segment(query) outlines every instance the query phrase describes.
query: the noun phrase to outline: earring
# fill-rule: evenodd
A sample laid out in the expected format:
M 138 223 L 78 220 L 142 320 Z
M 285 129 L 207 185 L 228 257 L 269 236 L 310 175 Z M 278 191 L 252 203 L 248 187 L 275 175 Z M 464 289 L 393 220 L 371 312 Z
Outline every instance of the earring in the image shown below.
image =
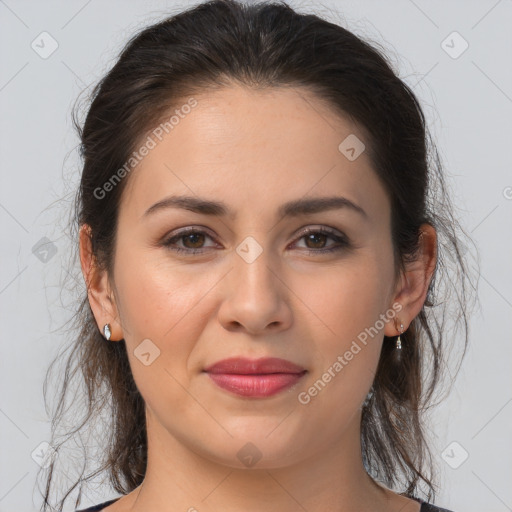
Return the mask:
M 108 323 L 104 325 L 103 329 L 104 337 L 107 339 L 105 340 L 110 340 L 111 336 L 111 334 L 110 323 L 109 325 Z
M 395 346 L 395 350 L 393 350 L 392 355 L 392 359 L 394 360 L 395 364 L 400 365 L 402 361 L 403 358 L 402 353 L 403 352 L 402 348 L 401 335 L 404 331 L 404 326 L 401 322 L 400 324 L 399 333 L 397 340 L 396 338 Z
M 361 408 L 368 407 L 374 395 L 374 391 L 373 384 L 372 386 L 364 401 Z
M 404 329 L 402 328 L 404 327 L 402 323 L 400 323 L 399 335 L 396 341 L 396 350 L 401 350 L 402 348 L 401 340 L 400 336 L 403 332 Z

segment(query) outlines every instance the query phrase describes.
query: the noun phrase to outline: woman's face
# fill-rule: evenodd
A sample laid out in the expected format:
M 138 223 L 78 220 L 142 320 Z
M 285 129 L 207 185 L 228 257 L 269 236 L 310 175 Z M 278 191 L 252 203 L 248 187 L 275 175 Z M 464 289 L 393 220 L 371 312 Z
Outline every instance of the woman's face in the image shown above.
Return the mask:
M 121 201 L 112 284 L 114 288 L 120 338 L 124 336 L 134 379 L 146 403 L 149 435 L 166 445 L 185 448 L 207 458 L 234 467 L 252 466 L 282 467 L 332 449 L 336 445 L 358 448 L 360 407 L 369 390 L 375 374 L 384 334 L 395 335 L 393 305 L 395 297 L 389 200 L 363 149 L 364 135 L 305 90 L 287 88 L 256 91 L 236 86 L 195 96 L 197 103 L 161 140 L 133 170 Z M 264 358 L 279 358 L 297 366 L 279 362 L 253 363 Z M 207 372 L 217 362 L 242 357 L 247 365 L 232 360 Z M 153 205 L 172 197 L 176 202 L 157 207 Z M 339 199 L 330 203 L 314 203 L 320 199 Z M 203 201 L 217 205 L 200 208 L 198 204 Z

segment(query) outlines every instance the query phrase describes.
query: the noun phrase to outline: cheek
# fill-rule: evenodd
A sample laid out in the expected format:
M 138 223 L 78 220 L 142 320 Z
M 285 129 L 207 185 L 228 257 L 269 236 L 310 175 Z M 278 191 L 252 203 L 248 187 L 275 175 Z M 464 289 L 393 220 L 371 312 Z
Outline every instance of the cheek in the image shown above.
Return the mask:
M 152 249 L 155 254 L 148 254 L 133 248 L 129 251 L 125 251 L 116 261 L 115 280 L 119 298 L 119 311 L 132 343 L 145 338 L 149 338 L 159 345 L 169 345 L 182 326 L 197 325 L 189 320 L 194 315 L 194 310 L 208 288 L 208 283 L 199 282 L 197 276 L 193 276 L 178 266 L 169 264 L 168 260 L 162 258 L 158 250 Z M 207 275 L 204 279 L 210 280 Z
M 190 376 L 189 370 L 190 356 L 205 327 L 208 317 L 205 308 L 208 302 L 204 296 L 215 283 L 211 273 L 192 274 L 183 272 L 179 268 L 148 261 L 133 254 L 130 258 L 116 262 L 116 288 L 118 292 L 119 312 L 121 317 L 128 356 L 133 377 L 142 396 L 151 409 L 157 411 L 164 404 L 172 403 L 175 413 L 186 409 L 187 395 L 182 388 L 188 388 Z
M 308 382 L 309 387 L 319 380 L 327 384 L 317 383 L 318 395 L 324 395 L 320 400 L 336 403 L 343 400 L 347 407 L 344 412 L 338 411 L 343 415 L 349 410 L 354 410 L 367 394 L 377 367 L 382 345 L 384 324 L 381 315 L 386 312 L 386 304 L 388 281 L 390 277 L 389 271 L 379 258 L 369 252 L 351 261 L 332 269 L 330 273 L 323 276 L 316 275 L 315 283 L 306 281 L 300 295 L 308 299 L 304 301 L 316 315 L 309 315 L 318 326 L 314 328 L 316 349 L 315 369 Z
M 309 279 L 301 280 L 297 287 L 300 291 L 299 295 L 311 313 L 309 316 L 326 332 L 323 339 L 332 341 L 327 345 L 332 345 L 332 349 L 341 349 L 348 343 L 366 329 L 374 326 L 380 314 L 384 312 L 387 286 L 386 270 L 381 268 L 374 259 L 359 257 L 357 263 L 353 261 L 330 269 L 322 274 L 318 273 Z M 383 329 L 380 322 L 377 327 L 379 331 Z

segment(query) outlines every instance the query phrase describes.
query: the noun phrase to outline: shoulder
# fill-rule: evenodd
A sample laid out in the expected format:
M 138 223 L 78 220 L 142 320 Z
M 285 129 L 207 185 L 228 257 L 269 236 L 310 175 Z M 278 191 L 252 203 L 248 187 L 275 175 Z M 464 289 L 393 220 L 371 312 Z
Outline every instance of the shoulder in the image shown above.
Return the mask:
M 427 502 L 422 502 L 421 509 L 420 507 L 420 512 L 453 512 L 447 509 L 438 507 L 434 505 L 426 503 Z
M 110 500 L 94 506 L 85 509 L 81 509 L 74 511 L 77 512 L 97 512 L 101 511 L 108 506 L 116 501 L 121 498 L 117 498 Z

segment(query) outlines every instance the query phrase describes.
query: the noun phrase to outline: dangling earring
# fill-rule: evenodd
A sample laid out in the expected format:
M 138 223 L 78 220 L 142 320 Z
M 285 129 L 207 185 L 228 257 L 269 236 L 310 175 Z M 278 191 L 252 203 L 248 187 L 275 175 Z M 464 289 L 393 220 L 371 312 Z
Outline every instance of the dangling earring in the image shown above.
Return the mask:
M 402 361 L 402 348 L 401 335 L 404 331 L 404 327 L 402 323 L 400 323 L 399 334 L 397 339 L 396 340 L 395 345 L 395 349 L 393 352 L 393 358 L 396 363 L 396 364 L 400 364 Z
M 103 329 L 104 337 L 107 339 L 105 340 L 110 340 L 111 336 L 111 333 L 110 324 L 106 323 L 108 324 L 105 324 Z
M 396 341 L 396 350 L 401 350 L 402 348 L 401 340 L 400 336 L 403 332 L 404 329 L 402 328 L 404 327 L 402 323 L 400 323 L 399 335 Z

